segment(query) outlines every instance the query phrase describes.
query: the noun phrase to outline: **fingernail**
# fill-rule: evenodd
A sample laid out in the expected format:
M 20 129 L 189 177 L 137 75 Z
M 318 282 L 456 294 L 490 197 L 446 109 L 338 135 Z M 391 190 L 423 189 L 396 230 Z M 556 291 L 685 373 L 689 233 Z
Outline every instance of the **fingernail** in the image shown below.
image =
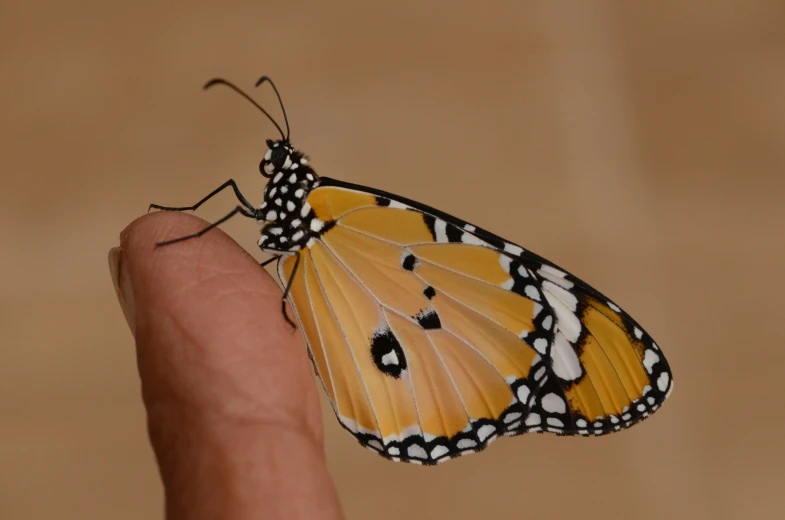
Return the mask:
M 132 286 L 127 270 L 123 265 L 123 251 L 121 247 L 114 247 L 109 252 L 108 257 L 110 272 L 117 297 L 124 315 L 131 331 L 135 336 L 135 310 Z

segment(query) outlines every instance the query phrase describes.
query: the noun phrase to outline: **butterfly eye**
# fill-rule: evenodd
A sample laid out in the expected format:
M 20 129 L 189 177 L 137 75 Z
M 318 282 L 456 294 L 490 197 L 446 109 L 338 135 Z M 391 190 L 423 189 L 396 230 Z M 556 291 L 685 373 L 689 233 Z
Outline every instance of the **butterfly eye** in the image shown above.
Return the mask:
M 265 177 L 270 178 L 277 172 L 279 172 L 288 167 L 291 162 L 289 159 L 289 150 L 283 146 L 277 146 L 275 142 L 268 141 L 268 149 L 264 157 L 259 166 L 261 174 Z
M 287 150 L 283 147 L 277 147 L 272 150 L 272 155 L 270 161 L 274 166 L 275 171 L 280 171 L 284 164 L 288 155 Z

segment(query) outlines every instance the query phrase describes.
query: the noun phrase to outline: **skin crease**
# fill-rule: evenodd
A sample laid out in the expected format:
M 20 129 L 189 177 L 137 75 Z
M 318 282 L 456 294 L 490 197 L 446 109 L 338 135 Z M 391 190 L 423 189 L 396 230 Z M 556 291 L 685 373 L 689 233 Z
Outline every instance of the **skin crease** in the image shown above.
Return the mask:
M 122 308 L 136 340 L 137 359 L 150 438 L 165 490 L 167 519 L 343 519 L 335 487 L 330 478 L 325 462 L 321 413 L 313 371 L 301 335 L 286 323 L 280 311 L 281 290 L 271 276 L 243 249 L 218 228 L 194 240 L 155 249 L 153 243 L 199 231 L 208 223 L 187 214 L 160 212 L 143 216 L 129 225 L 121 234 L 121 246 L 109 252 L 110 267 Z

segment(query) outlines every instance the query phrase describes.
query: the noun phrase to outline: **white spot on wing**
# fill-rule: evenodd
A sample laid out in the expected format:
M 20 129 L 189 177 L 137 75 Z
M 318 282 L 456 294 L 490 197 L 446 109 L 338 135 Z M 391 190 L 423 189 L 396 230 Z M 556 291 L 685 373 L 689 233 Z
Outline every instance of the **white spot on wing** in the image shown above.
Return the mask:
M 657 385 L 659 390 L 663 393 L 667 388 L 669 383 L 670 377 L 668 373 L 667 372 L 663 372 L 659 377 L 657 381 Z
M 561 332 L 557 332 L 554 339 L 551 350 L 552 364 L 552 370 L 561 379 L 568 381 L 574 380 L 581 376 L 582 372 L 580 362 L 574 349 Z
M 430 454 L 432 459 L 436 459 L 448 453 L 449 451 L 447 447 L 442 445 L 438 445 L 432 449 L 431 454 Z
M 537 303 L 535 303 L 533 307 L 533 318 L 536 318 L 538 314 L 542 311 L 543 307 L 541 304 Z
M 547 297 L 547 293 L 549 293 L 557 298 L 571 311 L 575 312 L 577 308 L 577 299 L 574 294 L 564 288 L 546 280 L 542 285 L 546 293 L 546 298 L 547 298 L 549 302 L 553 301 Z
M 381 361 L 383 365 L 398 365 L 399 361 L 398 357 L 395 351 L 391 351 L 381 357 Z
M 505 251 L 514 255 L 519 256 L 523 253 L 524 250 L 519 246 L 512 244 L 508 243 L 504 243 L 504 251 Z
M 462 232 L 461 240 L 463 243 L 483 246 L 487 244 L 486 243 L 472 234 L 467 232 Z
M 477 432 L 478 437 L 481 442 L 483 442 L 489 437 L 494 434 L 496 430 L 495 426 L 486 424 L 479 428 Z
M 553 318 L 549 315 L 544 319 L 542 323 L 542 327 L 546 330 L 550 330 L 552 325 Z
M 566 275 L 566 273 L 560 270 L 555 268 L 548 265 L 543 264 L 539 271 L 543 276 L 552 275 L 555 277 L 564 278 Z
M 417 445 L 412 445 L 408 447 L 407 452 L 408 455 L 413 458 L 425 459 L 427 458 L 427 454 L 421 446 Z
M 558 328 L 567 340 L 573 343 L 577 341 L 582 327 L 578 318 L 574 312 L 567 308 L 564 303 L 550 292 L 547 289 L 544 293 L 546 298 L 556 314 L 557 324 Z
M 649 374 L 652 374 L 653 367 L 660 359 L 658 355 L 652 350 L 646 349 L 644 357 L 643 364 Z
M 514 421 L 523 415 L 519 412 L 513 412 L 508 414 L 504 417 L 504 423 L 508 424 Z
M 449 242 L 446 232 L 446 228 L 447 224 L 444 220 L 436 219 L 435 221 L 434 228 L 437 242 Z
M 575 285 L 570 281 L 565 279 L 567 273 L 544 264 L 538 271 L 539 275 L 564 289 L 570 289 Z
M 533 285 L 527 285 L 524 290 L 525 293 L 527 297 L 535 301 L 540 301 L 540 297 L 539 292 Z
M 553 393 L 550 393 L 542 397 L 541 401 L 541 405 L 544 410 L 550 413 L 557 413 L 562 414 L 566 412 L 566 406 L 564 400 L 559 396 Z
M 410 207 L 398 201 L 390 199 L 390 202 L 389 207 L 392 208 L 403 209 L 407 209 Z
M 464 449 L 473 448 L 477 446 L 476 442 L 470 439 L 465 438 L 458 441 L 457 446 L 460 449 Z

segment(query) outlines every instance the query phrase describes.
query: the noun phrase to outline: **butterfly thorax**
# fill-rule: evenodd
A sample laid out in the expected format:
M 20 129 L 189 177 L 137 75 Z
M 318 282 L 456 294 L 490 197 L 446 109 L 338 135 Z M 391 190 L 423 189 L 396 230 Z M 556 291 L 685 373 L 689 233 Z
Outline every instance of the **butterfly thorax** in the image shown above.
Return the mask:
M 259 208 L 258 219 L 263 225 L 258 243 L 263 250 L 271 252 L 291 252 L 305 247 L 323 231 L 324 223 L 316 217 L 307 200 L 309 192 L 318 185 L 319 178 L 309 165 L 307 156 L 294 149 L 288 141 L 277 141 L 267 140 L 268 149 L 260 165 L 261 174 L 271 179 L 265 189 L 263 201 Z

